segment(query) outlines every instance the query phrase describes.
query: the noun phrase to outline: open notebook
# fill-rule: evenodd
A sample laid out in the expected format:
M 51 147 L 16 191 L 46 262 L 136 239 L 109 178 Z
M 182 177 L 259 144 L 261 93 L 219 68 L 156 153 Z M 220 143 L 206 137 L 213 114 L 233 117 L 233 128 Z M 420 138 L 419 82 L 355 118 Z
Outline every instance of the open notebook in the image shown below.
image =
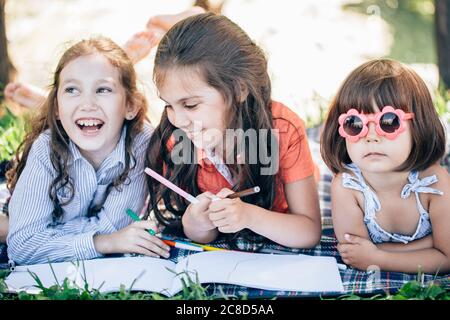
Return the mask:
M 174 295 L 182 289 L 182 282 L 180 278 L 188 274 L 193 281 L 198 277 L 200 283 L 213 283 L 234 284 L 254 288 L 282 291 L 327 292 L 339 292 L 344 290 L 335 258 L 303 255 L 279 255 L 241 252 L 233 251 L 214 251 L 193 254 L 182 259 L 177 263 L 167 260 L 147 257 L 130 257 L 87 260 L 77 264 L 68 262 L 51 264 L 60 284 L 64 278 L 69 278 L 81 287 L 86 279 L 91 289 L 98 289 L 102 292 L 110 292 L 119 291 L 121 283 L 127 290 L 132 286 L 133 291 L 157 292 L 169 296 Z M 39 265 L 19 266 L 9 275 L 5 281 L 10 292 L 26 291 L 30 293 L 40 292 L 35 286 L 35 282 L 28 271 L 36 273 L 46 288 L 57 283 L 48 263 Z

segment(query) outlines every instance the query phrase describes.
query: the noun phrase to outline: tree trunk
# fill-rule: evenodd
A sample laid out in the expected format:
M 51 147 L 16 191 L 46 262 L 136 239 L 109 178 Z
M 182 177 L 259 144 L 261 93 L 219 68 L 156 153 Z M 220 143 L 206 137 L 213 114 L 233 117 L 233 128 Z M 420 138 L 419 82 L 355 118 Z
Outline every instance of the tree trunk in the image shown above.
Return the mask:
M 10 60 L 8 55 L 7 44 L 6 32 L 5 15 L 5 4 L 6 0 L 0 0 L 0 90 L 3 90 L 4 86 L 10 81 L 12 76 L 15 71 L 15 69 Z
M 437 43 L 438 60 L 438 64 L 440 76 L 445 85 L 447 89 L 450 89 L 450 0 L 435 0 L 435 20 Z

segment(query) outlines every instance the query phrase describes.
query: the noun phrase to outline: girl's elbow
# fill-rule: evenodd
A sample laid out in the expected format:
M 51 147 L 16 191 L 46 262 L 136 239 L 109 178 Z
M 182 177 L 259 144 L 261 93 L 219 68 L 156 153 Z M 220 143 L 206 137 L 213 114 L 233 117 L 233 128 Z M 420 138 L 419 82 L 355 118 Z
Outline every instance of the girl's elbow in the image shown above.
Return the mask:
M 316 247 L 320 242 L 321 240 L 321 228 L 314 228 L 316 229 L 312 230 L 305 235 L 299 237 L 298 242 L 291 246 L 292 248 L 299 249 L 307 249 Z
M 448 259 L 446 259 L 446 261 L 432 268 L 428 271 L 424 272 L 426 273 L 435 274 L 440 276 L 444 275 L 448 275 L 450 272 L 450 260 Z
M 8 243 L 8 250 L 7 248 L 8 254 L 8 258 L 13 261 L 14 261 L 15 264 L 19 265 L 23 265 L 30 264 L 30 261 L 28 256 L 23 254 L 25 253 L 24 252 L 14 245 L 9 245 Z
M 316 246 L 320 243 L 322 234 L 322 226 L 321 222 L 320 213 L 318 219 L 311 219 L 309 227 L 309 230 L 304 237 L 302 237 L 301 243 L 302 244 L 297 247 L 300 248 L 312 248 Z
M 319 231 L 317 231 L 311 234 L 310 237 L 309 241 L 307 241 L 306 248 L 311 248 L 315 247 L 320 244 L 321 238 L 321 230 Z
M 313 238 L 311 237 L 306 240 L 300 240 L 299 242 L 292 245 L 285 245 L 293 249 L 310 249 L 316 247 L 320 242 L 320 237 L 316 238 Z
M 15 262 L 16 264 L 21 265 L 32 264 L 33 252 L 35 252 L 37 248 L 31 248 L 28 244 L 26 240 L 21 239 L 13 234 L 9 234 L 7 238 L 7 250 L 9 259 Z
M 445 275 L 449 273 L 450 273 L 450 255 L 446 255 L 445 260 L 445 262 L 443 263 L 441 268 L 439 268 L 438 273 L 441 275 Z
M 318 245 L 320 243 L 322 235 L 322 220 L 319 212 L 319 217 L 313 221 L 313 229 L 311 235 L 311 246 L 309 247 L 314 247 Z
M 434 249 L 438 251 L 440 253 L 441 257 L 440 262 L 438 259 L 437 268 L 434 273 L 438 273 L 440 275 L 446 274 L 450 273 L 450 252 L 447 247 L 443 248 L 434 247 Z

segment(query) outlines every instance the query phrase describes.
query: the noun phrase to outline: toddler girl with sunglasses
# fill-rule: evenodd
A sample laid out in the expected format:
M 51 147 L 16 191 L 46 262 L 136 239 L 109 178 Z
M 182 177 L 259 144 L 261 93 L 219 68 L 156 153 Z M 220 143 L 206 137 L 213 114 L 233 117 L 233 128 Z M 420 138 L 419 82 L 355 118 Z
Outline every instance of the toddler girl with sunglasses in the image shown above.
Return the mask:
M 345 263 L 362 270 L 375 266 L 382 270 L 415 273 L 421 268 L 425 273 L 448 272 L 450 268 L 450 175 L 438 164 L 445 151 L 445 133 L 432 102 L 430 94 L 423 80 L 411 69 L 396 61 L 382 59 L 368 62 L 355 69 L 344 82 L 331 105 L 322 137 L 321 146 L 322 157 L 329 168 L 336 174 L 331 186 L 333 224 L 339 244 L 338 249 Z

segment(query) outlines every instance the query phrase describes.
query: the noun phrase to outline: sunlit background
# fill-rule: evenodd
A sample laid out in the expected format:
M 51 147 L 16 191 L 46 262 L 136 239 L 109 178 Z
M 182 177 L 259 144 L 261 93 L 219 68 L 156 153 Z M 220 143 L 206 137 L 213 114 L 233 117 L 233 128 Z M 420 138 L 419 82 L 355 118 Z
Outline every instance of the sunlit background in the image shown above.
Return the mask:
M 438 86 L 438 76 L 433 23 L 434 5 L 432 0 L 371 0 L 361 1 L 339 0 L 225 0 L 222 13 L 240 25 L 266 52 L 269 60 L 270 74 L 273 81 L 273 97 L 291 107 L 311 125 L 320 121 L 320 117 L 340 83 L 351 70 L 368 59 L 383 57 L 391 57 L 412 65 L 426 81 L 432 90 Z M 10 57 L 17 70 L 17 80 L 41 87 L 49 86 L 53 70 L 62 52 L 72 43 L 80 39 L 100 34 L 108 36 L 121 45 L 134 33 L 144 29 L 147 21 L 152 15 L 177 13 L 190 7 L 194 1 L 182 0 L 7 0 L 6 5 L 6 27 Z M 159 120 L 162 104 L 157 98 L 151 76 L 155 49 L 151 55 L 136 66 L 142 86 L 150 103 L 151 110 L 149 115 L 155 125 Z

